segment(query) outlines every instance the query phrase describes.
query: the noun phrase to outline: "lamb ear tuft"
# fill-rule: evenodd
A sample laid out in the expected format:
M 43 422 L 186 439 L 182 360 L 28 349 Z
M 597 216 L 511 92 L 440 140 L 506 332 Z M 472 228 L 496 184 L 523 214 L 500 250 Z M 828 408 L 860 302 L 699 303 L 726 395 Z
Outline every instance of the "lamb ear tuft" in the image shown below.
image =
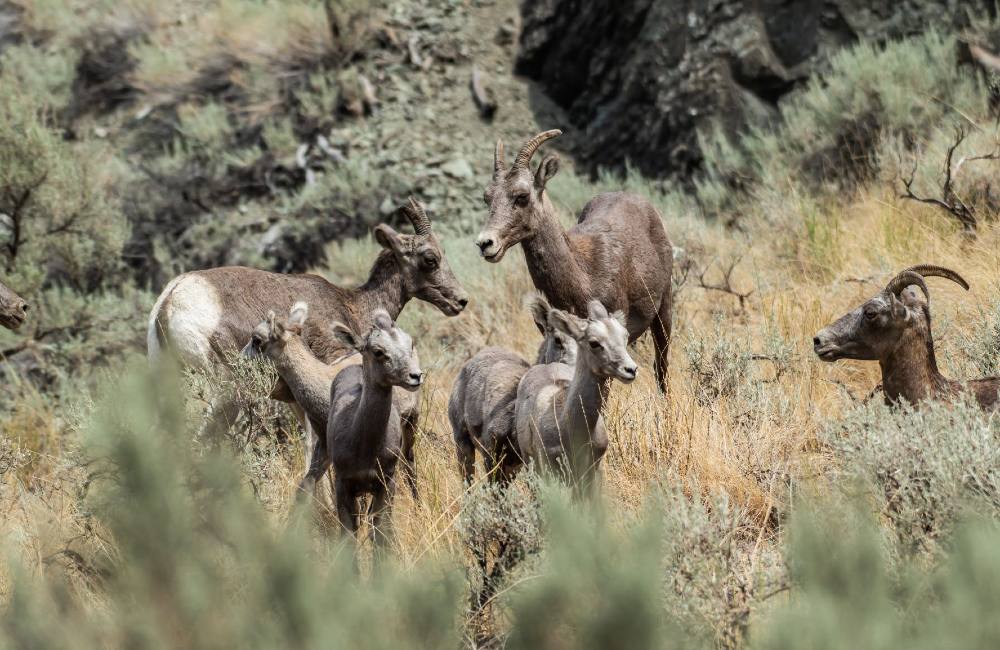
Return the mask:
M 307 319 L 309 310 L 307 302 L 298 301 L 291 308 L 288 321 L 288 326 L 302 327 Z
M 335 338 L 347 347 L 361 352 L 364 345 L 363 340 L 348 326 L 340 322 L 334 322 L 331 327 Z
M 391 317 L 385 310 L 380 309 L 373 312 L 373 324 L 376 328 L 387 331 L 393 329 L 394 323 Z
M 549 326 L 558 331 L 560 331 L 577 340 L 581 339 L 584 335 L 586 330 L 586 321 L 562 310 L 556 309 L 551 309 L 548 313 L 548 322 Z
M 551 308 L 548 302 L 540 295 L 536 294 L 529 299 L 528 306 L 534 321 L 541 334 L 545 334 L 548 326 L 548 314 Z
M 588 304 L 588 317 L 592 320 L 608 319 L 608 311 L 600 301 L 596 300 L 591 300 Z

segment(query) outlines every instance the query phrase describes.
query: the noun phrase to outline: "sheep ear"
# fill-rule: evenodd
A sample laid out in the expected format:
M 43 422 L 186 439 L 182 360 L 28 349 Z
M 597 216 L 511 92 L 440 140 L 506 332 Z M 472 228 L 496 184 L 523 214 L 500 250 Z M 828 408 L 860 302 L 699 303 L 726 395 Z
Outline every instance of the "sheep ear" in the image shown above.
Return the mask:
M 291 309 L 288 321 L 288 326 L 301 328 L 304 324 L 308 317 L 308 304 L 304 302 L 296 302 Z
M 893 294 L 889 294 L 891 312 L 894 320 L 901 321 L 906 321 L 909 316 L 909 312 L 907 303 L 911 301 L 907 300 L 900 300 Z
M 588 317 L 592 320 L 599 320 L 608 318 L 608 311 L 600 301 L 596 300 L 591 300 L 588 304 Z
M 535 178 L 535 185 L 538 192 L 543 191 L 548 181 L 558 172 L 559 166 L 559 157 L 555 153 L 544 158 L 536 171 Z
M 534 296 L 530 301 L 529 306 L 533 319 L 540 333 L 545 334 L 548 326 L 548 315 L 551 308 L 545 299 L 540 296 Z
M 387 224 L 380 224 L 375 227 L 374 231 L 375 239 L 382 247 L 395 253 L 400 253 L 402 249 L 401 235 Z
M 394 326 L 393 320 L 385 310 L 379 309 L 373 313 L 373 323 L 376 328 L 386 331 L 391 330 Z
M 352 329 L 340 322 L 334 322 L 331 327 L 335 338 L 347 347 L 359 351 L 363 349 L 363 341 L 355 333 Z
M 618 310 L 611 314 L 611 318 L 615 319 L 620 324 L 627 329 L 627 319 L 625 314 L 623 310 Z
M 280 322 L 277 321 L 275 312 L 273 310 L 269 310 L 265 317 L 269 333 L 269 338 L 275 339 L 280 337 L 283 332 L 283 328 Z
M 586 321 L 564 311 L 557 309 L 551 309 L 548 314 L 548 322 L 551 327 L 556 330 L 564 333 L 576 340 L 582 339 L 586 330 Z

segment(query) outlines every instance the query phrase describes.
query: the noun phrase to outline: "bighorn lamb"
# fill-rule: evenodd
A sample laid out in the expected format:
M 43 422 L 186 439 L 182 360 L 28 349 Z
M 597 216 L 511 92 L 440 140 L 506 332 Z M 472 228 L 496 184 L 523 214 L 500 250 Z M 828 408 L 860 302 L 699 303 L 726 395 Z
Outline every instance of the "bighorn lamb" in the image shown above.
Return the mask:
M 376 310 L 370 330 L 364 336 L 340 322 L 333 323 L 334 334 L 347 346 L 361 353 L 363 365 L 348 367 L 339 373 L 331 386 L 326 445 L 317 445 L 308 472 L 300 485 L 307 493 L 311 492 L 317 480 L 333 464 L 338 518 L 346 530 L 356 534 L 360 517 L 359 498 L 366 493 L 373 495 L 369 512 L 374 515 L 372 533 L 378 548 L 383 547 L 388 538 L 389 510 L 395 489 L 395 473 L 397 460 L 403 453 L 400 415 L 393 399 L 393 386 L 415 391 L 422 385 L 423 377 L 412 339 L 396 325 L 385 310 Z
M 945 378 L 937 368 L 931 329 L 930 294 L 924 278 L 935 276 L 947 278 L 968 290 L 970 285 L 958 274 L 946 268 L 930 265 L 918 265 L 903 270 L 888 283 L 885 289 L 862 305 L 821 330 L 813 339 L 814 351 L 823 361 L 832 362 L 840 359 L 879 360 L 886 403 L 896 403 L 903 400 L 915 405 L 924 400 L 935 399 L 952 399 L 961 393 L 971 393 L 981 408 L 991 411 L 997 409 L 1000 378 L 995 377 L 965 381 L 956 381 Z
M 665 391 L 671 329 L 673 248 L 664 228 L 660 214 L 647 199 L 622 192 L 600 194 L 587 203 L 573 227 L 565 232 L 545 190 L 546 184 L 558 170 L 558 158 L 554 155 L 546 156 L 533 174 L 529 162 L 542 143 L 560 134 L 557 129 L 538 134 L 524 145 L 509 170 L 505 166 L 503 144 L 498 139 L 495 150 L 493 178 L 485 190 L 484 199 L 490 210 L 489 220 L 476 241 L 483 257 L 491 263 L 499 263 L 508 249 L 521 242 L 532 281 L 555 308 L 567 310 L 581 316 L 586 314 L 588 301 L 597 298 L 607 309 L 625 311 L 629 340 L 633 342 L 648 329 L 652 332 L 655 351 L 655 374 L 660 390 Z
M 518 384 L 531 365 L 519 355 L 505 348 L 491 347 L 481 350 L 464 364 L 455 381 L 448 404 L 448 416 L 453 432 L 457 456 L 464 480 L 470 483 L 474 476 L 475 453 L 477 448 L 482 456 L 484 470 L 493 480 L 506 481 L 514 475 L 522 463 L 514 432 L 514 410 Z M 530 305 L 533 318 L 544 338 L 538 350 L 536 364 L 560 362 L 573 367 L 577 354 L 577 344 L 573 338 L 551 327 L 548 322 L 549 305 L 542 297 L 535 297 Z
M 16 330 L 22 325 L 26 318 L 26 313 L 30 308 L 29 304 L 11 289 L 2 283 L 0 283 L 0 325 L 11 330 Z
M 172 280 L 160 295 L 150 314 L 147 335 L 147 352 L 151 361 L 158 359 L 164 347 L 174 351 L 186 366 L 205 367 L 224 362 L 225 352 L 240 350 L 249 339 L 262 314 L 271 310 L 285 314 L 296 301 L 304 301 L 310 305 L 310 317 L 303 330 L 303 339 L 321 361 L 333 361 L 343 352 L 340 344 L 329 335 L 329 322 L 340 321 L 362 332 L 371 326 L 371 313 L 381 308 L 395 319 L 409 300 L 414 297 L 431 303 L 449 317 L 461 313 L 468 301 L 467 295 L 451 271 L 425 212 L 420 204 L 411 197 L 408 205 L 401 210 L 414 226 L 415 235 L 400 234 L 384 223 L 374 229 L 375 239 L 385 250 L 379 254 L 365 283 L 354 289 L 343 289 L 313 274 L 280 274 L 242 267 L 226 267 L 186 273 Z M 221 399 L 219 404 L 213 405 L 208 427 L 213 428 L 236 417 L 235 405 L 231 400 Z M 285 386 L 279 386 L 273 397 L 291 401 Z M 307 431 L 307 455 L 313 436 Z
M 586 320 L 556 309 L 549 312 L 549 322 L 553 328 L 569 335 L 577 341 L 579 350 L 575 367 L 557 363 L 534 366 L 525 373 L 518 386 L 515 411 L 515 426 L 518 446 L 525 460 L 531 459 L 550 467 L 561 467 L 577 485 L 588 486 L 599 472 L 599 464 L 607 448 L 608 442 L 601 413 L 610 387 L 610 378 L 629 383 L 635 379 L 639 369 L 627 351 L 628 333 L 625 327 L 625 315 L 619 311 L 610 316 L 599 300 L 589 302 Z
M 277 320 L 272 310 L 255 329 L 250 341 L 241 353 L 248 358 L 263 356 L 269 359 L 308 419 L 313 431 L 324 432 L 317 443 L 325 450 L 327 423 L 330 407 L 330 388 L 337 375 L 346 367 L 361 365 L 361 354 L 351 351 L 335 362 L 328 364 L 316 358 L 301 337 L 303 327 L 308 317 L 308 304 L 296 303 L 292 308 L 287 321 L 283 323 Z M 404 477 L 414 497 L 418 497 L 415 468 L 414 447 L 416 427 L 419 421 L 420 393 L 394 389 L 393 401 L 401 417 L 402 434 L 401 457 Z

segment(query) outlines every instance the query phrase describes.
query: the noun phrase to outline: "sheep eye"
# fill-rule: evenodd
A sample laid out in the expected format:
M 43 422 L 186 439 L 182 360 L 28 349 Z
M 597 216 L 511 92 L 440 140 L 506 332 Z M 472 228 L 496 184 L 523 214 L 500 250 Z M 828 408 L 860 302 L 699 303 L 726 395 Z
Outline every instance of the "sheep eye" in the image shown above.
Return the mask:
M 596 349 L 594 350 L 601 348 L 601 343 L 595 340 L 591 340 L 589 343 L 591 349 Z
M 433 256 L 428 256 L 424 258 L 424 265 L 427 269 L 432 270 L 437 269 L 439 265 L 437 258 Z
M 877 315 L 879 315 L 877 310 L 871 309 L 873 310 L 866 310 L 865 313 L 865 318 L 869 320 L 873 320 L 879 316 Z
M 529 200 L 529 196 L 526 194 L 519 194 L 515 199 L 515 207 L 522 208 L 528 205 Z
M 373 356 L 378 359 L 381 359 L 385 357 L 385 353 L 383 350 L 379 349 L 373 349 Z

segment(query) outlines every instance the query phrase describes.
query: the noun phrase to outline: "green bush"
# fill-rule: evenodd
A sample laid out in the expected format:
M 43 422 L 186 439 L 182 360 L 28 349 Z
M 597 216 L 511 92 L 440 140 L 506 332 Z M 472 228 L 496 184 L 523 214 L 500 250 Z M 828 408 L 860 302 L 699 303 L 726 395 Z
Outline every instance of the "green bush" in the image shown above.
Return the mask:
M 961 403 L 954 405 L 929 403 L 916 410 L 909 406 L 891 408 L 873 400 L 829 426 L 824 438 L 841 460 L 845 473 L 860 480 L 876 498 L 879 511 L 888 521 L 899 551 L 904 555 L 920 552 L 940 554 L 961 516 L 971 505 L 986 518 L 1000 519 L 1000 448 L 996 443 L 998 428 L 996 420 L 983 413 L 975 404 Z
M 957 36 L 930 30 L 922 35 L 881 45 L 866 43 L 841 50 L 832 57 L 827 73 L 814 76 L 803 89 L 785 102 L 781 108 L 782 119 L 778 127 L 761 127 L 741 136 L 738 143 L 716 128 L 700 138 L 706 161 L 706 175 L 698 184 L 699 199 L 708 212 L 733 211 L 740 196 L 787 192 L 789 187 L 801 183 L 815 189 L 849 189 L 878 177 L 881 144 L 887 136 L 910 143 L 920 140 L 947 121 L 987 115 L 987 94 L 971 70 L 955 68 Z

